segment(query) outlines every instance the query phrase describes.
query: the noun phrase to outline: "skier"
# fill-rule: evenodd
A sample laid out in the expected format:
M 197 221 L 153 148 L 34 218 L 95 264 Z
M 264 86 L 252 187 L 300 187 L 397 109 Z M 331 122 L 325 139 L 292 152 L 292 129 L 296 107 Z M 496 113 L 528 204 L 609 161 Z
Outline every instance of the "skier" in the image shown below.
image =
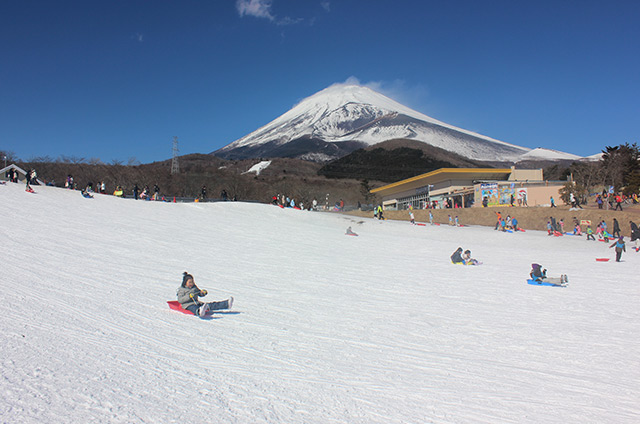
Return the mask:
M 415 225 L 415 218 L 413 213 L 414 212 L 410 210 L 409 214 L 410 216 L 410 223 L 413 225 Z
M 232 296 L 227 300 L 204 303 L 198 300 L 199 297 L 203 297 L 207 295 L 207 291 L 199 289 L 195 284 L 193 276 L 186 272 L 183 272 L 183 279 L 181 287 L 177 291 L 177 298 L 184 310 L 188 310 L 197 315 L 204 317 L 209 310 L 231 309 L 234 300 Z
M 451 260 L 453 264 L 464 264 L 464 258 L 463 260 L 462 255 L 463 249 L 460 247 L 458 247 L 455 252 L 451 255 Z
M 433 215 L 430 209 L 429 214 L 429 219 L 430 225 L 433 225 Z
M 623 237 L 624 236 L 620 236 L 618 240 L 608 247 L 611 248 L 615 247 L 616 257 L 616 262 L 620 262 L 621 260 L 622 253 L 626 251 L 625 243 Z

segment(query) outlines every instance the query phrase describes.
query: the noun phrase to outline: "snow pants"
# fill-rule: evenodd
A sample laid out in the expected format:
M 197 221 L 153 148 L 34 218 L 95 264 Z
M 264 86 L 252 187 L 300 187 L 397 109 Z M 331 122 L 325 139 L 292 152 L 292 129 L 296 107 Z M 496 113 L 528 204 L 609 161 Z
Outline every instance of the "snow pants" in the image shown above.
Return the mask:
M 228 309 L 229 307 L 229 299 L 221 301 L 208 302 L 209 310 L 215 310 Z M 193 304 L 191 304 L 191 305 L 183 309 L 186 309 L 190 311 L 196 315 L 198 315 L 198 311 L 201 306 Z M 204 304 L 203 302 L 202 307 Z

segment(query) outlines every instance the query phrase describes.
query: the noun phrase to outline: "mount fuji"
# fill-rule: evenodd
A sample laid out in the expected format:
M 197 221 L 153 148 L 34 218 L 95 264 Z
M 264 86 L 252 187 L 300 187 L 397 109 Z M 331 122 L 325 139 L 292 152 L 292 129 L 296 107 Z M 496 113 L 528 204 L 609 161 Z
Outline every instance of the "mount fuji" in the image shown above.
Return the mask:
M 290 157 L 322 162 L 342 157 L 357 149 L 374 145 L 390 140 L 404 139 L 419 141 L 473 160 L 486 161 L 516 161 L 531 149 L 504 142 L 441 122 L 405 106 L 367 87 L 345 84 L 335 84 L 303 100 L 290 110 L 266 125 L 214 152 L 216 156 L 227 159 L 242 159 L 262 157 Z

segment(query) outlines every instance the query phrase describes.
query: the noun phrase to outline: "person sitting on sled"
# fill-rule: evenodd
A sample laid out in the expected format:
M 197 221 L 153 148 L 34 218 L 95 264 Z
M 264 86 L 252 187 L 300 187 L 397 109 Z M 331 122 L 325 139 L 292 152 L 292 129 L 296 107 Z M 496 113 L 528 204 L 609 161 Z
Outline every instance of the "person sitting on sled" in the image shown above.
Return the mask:
M 533 263 L 531 273 L 530 271 L 530 276 L 532 280 L 540 282 L 548 282 L 556 284 L 565 284 L 568 282 L 568 278 L 566 274 L 562 274 L 559 278 L 550 278 L 546 275 L 547 270 L 542 268 L 541 264 Z
M 541 281 L 547 277 L 546 273 L 547 269 L 542 269 L 542 265 L 535 263 L 533 264 L 532 265 L 532 270 L 530 273 L 530 275 L 532 279 L 537 281 Z
M 456 251 L 451 255 L 451 260 L 453 264 L 464 264 L 464 259 L 463 261 L 462 255 L 463 249 L 460 247 L 458 247 Z
M 461 257 L 462 257 L 463 261 L 465 265 L 477 265 L 480 263 L 475 259 L 471 258 L 471 254 L 470 250 L 465 250 Z
M 204 317 L 207 313 L 210 310 L 231 309 L 233 302 L 233 296 L 226 300 L 206 303 L 199 301 L 198 297 L 203 297 L 207 295 L 207 291 L 199 289 L 195 284 L 193 276 L 186 272 L 184 272 L 182 285 L 177 291 L 177 299 L 183 309 L 188 310 L 197 315 Z

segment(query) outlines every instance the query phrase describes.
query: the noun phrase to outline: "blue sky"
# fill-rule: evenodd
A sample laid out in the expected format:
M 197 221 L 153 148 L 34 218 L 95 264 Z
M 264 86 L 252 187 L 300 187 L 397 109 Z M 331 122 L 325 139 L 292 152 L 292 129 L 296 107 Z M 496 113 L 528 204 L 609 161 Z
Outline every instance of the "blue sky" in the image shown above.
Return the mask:
M 268 123 L 305 98 L 337 82 L 357 81 L 436 119 L 507 142 L 524 146 L 553 148 L 580 155 L 597 154 L 604 146 L 640 141 L 640 1 L 521 1 L 261 0 L 105 0 L 51 1 L 0 1 L 0 150 L 9 150 L 21 158 L 69 156 L 127 161 L 132 157 L 143 163 L 171 158 L 172 136 L 179 136 L 180 154 L 212 152 Z

